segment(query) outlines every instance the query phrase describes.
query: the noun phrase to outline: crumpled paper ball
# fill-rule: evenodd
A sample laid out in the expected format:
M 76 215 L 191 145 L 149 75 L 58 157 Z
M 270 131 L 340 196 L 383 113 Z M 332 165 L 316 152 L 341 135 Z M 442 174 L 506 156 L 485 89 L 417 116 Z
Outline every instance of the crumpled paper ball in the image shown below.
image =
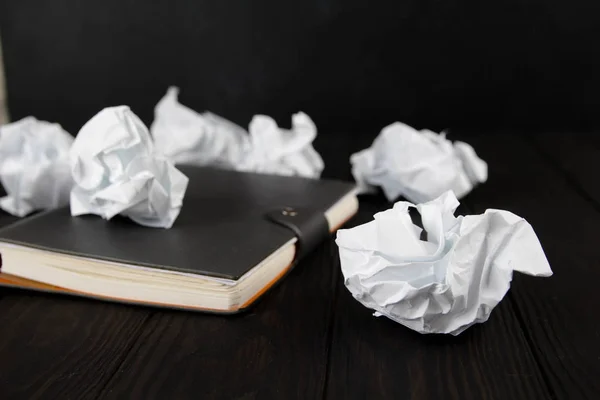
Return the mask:
M 71 215 L 94 214 L 108 220 L 119 213 L 144 226 L 170 228 L 180 213 L 188 183 L 188 178 L 160 153 L 156 152 L 147 128 L 139 118 L 126 106 L 104 108 L 81 128 L 72 146 L 70 153 L 70 166 L 75 185 L 70 193 Z
M 173 162 L 197 165 L 212 165 L 227 168 L 231 168 L 241 163 L 248 150 L 249 140 L 247 132 L 237 125 L 214 114 L 207 112 L 201 114 L 179 103 L 178 99 L 179 89 L 175 87 L 170 87 L 165 95 L 158 103 L 155 108 L 155 118 L 150 128 L 156 146 Z
M 155 108 L 155 120 L 150 128 L 156 144 L 167 157 L 174 162 L 201 165 L 208 165 L 241 171 L 282 175 L 293 175 L 312 178 L 319 178 L 324 168 L 323 160 L 312 145 L 317 133 L 316 124 L 305 114 L 300 112 L 292 116 L 292 129 L 281 129 L 272 118 L 264 115 L 255 115 L 249 126 L 249 132 L 232 122 L 226 119 L 209 112 L 199 113 L 179 103 L 178 98 L 179 89 L 171 86 Z
M 466 143 L 458 141 L 453 143 L 447 140 L 444 133 L 438 134 L 428 130 L 418 131 L 400 122 L 396 122 L 384 128 L 370 147 L 351 156 L 352 171 L 360 193 L 372 193 L 375 187 L 380 187 L 390 202 L 402 196 L 411 201 L 417 203 L 433 200 L 448 190 L 453 191 L 457 197 L 461 198 L 470 192 L 474 186 L 487 180 L 487 164 L 477 156 L 473 148 Z
M 58 124 L 42 121 L 30 116 L 9 124 L 0 127 L 0 179 L 8 195 L 0 199 L 0 208 L 13 215 L 23 217 L 37 210 L 56 208 L 67 204 L 69 200 L 69 193 L 73 184 L 70 173 L 68 153 L 74 138 Z
M 250 151 L 238 170 L 284 175 L 290 176 L 294 175 L 312 178 L 319 178 L 324 168 L 324 163 L 321 157 L 313 147 L 312 143 L 316 137 L 317 131 L 315 124 L 305 113 L 300 112 L 292 115 L 292 130 L 279 128 L 276 122 L 270 117 L 263 115 L 255 115 L 249 126 L 250 140 Z
M 459 203 L 454 194 L 448 191 L 435 200 L 415 206 L 408 202 L 397 202 L 391 209 L 375 214 L 373 221 L 350 229 L 339 230 L 336 237 L 345 285 L 355 299 L 375 312 L 375 316 L 384 316 L 420 333 L 442 333 L 458 335 L 473 324 L 485 322 L 494 308 L 503 298 L 509 289 L 513 271 L 544 277 L 551 276 L 552 272 L 541 245 L 531 225 L 522 218 L 507 211 L 488 209 L 483 215 L 453 216 Z M 426 241 L 420 239 L 422 230 L 412 222 L 409 211 L 414 206 L 421 215 L 423 227 L 428 236 Z

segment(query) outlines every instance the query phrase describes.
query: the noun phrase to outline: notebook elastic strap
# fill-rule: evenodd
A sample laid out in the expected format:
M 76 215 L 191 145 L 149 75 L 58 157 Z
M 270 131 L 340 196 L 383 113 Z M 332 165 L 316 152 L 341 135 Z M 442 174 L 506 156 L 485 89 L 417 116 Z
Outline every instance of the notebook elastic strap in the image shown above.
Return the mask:
M 316 248 L 319 244 L 328 239 L 330 235 L 328 222 L 323 213 L 314 209 L 290 207 L 282 207 L 282 208 L 272 211 L 267 214 L 267 218 L 293 231 L 298 240 L 297 247 L 296 259 L 300 259 L 308 253 Z

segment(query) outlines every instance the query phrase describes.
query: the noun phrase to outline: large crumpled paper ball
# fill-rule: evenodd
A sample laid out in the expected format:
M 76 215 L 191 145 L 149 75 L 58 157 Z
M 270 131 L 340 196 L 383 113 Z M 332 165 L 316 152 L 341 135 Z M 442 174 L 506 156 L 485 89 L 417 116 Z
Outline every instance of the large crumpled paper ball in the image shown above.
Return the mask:
M 173 86 L 168 89 L 166 94 L 155 107 L 155 119 L 151 127 L 151 132 L 157 146 L 173 162 L 217 167 L 247 172 L 319 178 L 324 168 L 324 162 L 312 145 L 317 133 L 316 125 L 307 115 L 301 112 L 293 115 L 291 129 L 280 128 L 271 117 L 264 115 L 255 115 L 249 125 L 249 131 L 226 119 L 207 111 L 200 114 L 178 102 L 179 89 Z
M 249 127 L 250 139 L 250 151 L 239 169 L 247 171 L 285 175 L 291 176 L 295 175 L 312 178 L 319 178 L 324 168 L 324 163 L 321 157 L 311 144 L 316 137 L 317 131 L 315 124 L 305 113 L 300 112 L 292 115 L 292 128 L 288 130 L 278 127 L 277 123 L 270 117 L 263 115 L 256 115 L 252 120 Z
M 513 271 L 536 276 L 551 276 L 552 272 L 540 243 L 531 225 L 521 218 L 507 211 L 488 209 L 483 215 L 453 216 L 459 202 L 450 190 L 433 201 L 415 206 L 407 202 L 397 202 L 391 209 L 375 214 L 373 221 L 350 229 L 339 230 L 336 237 L 345 285 L 355 299 L 375 312 L 375 316 L 384 316 L 420 333 L 446 333 L 457 335 L 475 323 L 485 322 L 494 308 L 503 298 L 509 289 Z M 427 240 L 421 240 L 422 229 L 413 223 L 409 213 L 412 206 L 420 212 Z
M 72 174 L 75 184 L 71 193 L 71 212 L 73 216 L 88 214 L 96 214 L 108 220 L 118 214 L 123 215 L 144 226 L 170 228 L 173 224 L 180 212 L 189 179 L 179 171 L 161 154 L 156 152 L 147 128 L 139 118 L 126 106 L 105 108 L 87 122 L 80 130 L 70 152 L 70 162 Z
M 179 88 L 175 87 L 170 87 L 165 95 L 158 103 L 155 108 L 155 117 L 150 129 L 156 145 L 169 159 L 176 163 L 183 163 L 197 165 L 212 165 L 227 168 L 231 168 L 241 163 L 248 149 L 249 139 L 247 132 L 236 124 L 209 112 L 199 113 L 185 106 L 178 101 Z
M 450 142 L 444 135 L 427 130 L 418 131 L 407 125 L 397 122 L 384 128 L 374 141 L 371 147 L 354 154 L 350 158 L 353 174 L 360 192 L 365 193 L 372 192 L 375 187 L 381 187 L 389 201 L 395 200 L 400 196 L 417 203 L 433 200 L 447 191 L 452 190 L 459 199 L 472 190 L 474 186 L 487 180 L 487 164 L 477 156 L 472 146 L 460 141 Z
M 0 207 L 5 211 L 20 218 L 38 210 L 56 208 L 67 204 L 69 200 L 69 194 L 73 183 L 70 172 L 68 155 L 70 147 L 73 142 L 73 137 L 62 128 L 59 124 L 42 121 L 30 116 L 9 124 L 0 127 L 0 179 L 8 195 L 0 199 Z

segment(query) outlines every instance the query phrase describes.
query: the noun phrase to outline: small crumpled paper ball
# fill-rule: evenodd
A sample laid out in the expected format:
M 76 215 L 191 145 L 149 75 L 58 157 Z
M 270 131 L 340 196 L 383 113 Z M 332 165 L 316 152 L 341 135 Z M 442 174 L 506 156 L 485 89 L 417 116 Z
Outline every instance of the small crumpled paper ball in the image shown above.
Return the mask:
M 324 163 L 321 157 L 311 144 L 317 136 L 317 130 L 315 124 L 306 113 L 299 112 L 292 116 L 292 130 L 280 128 L 272 118 L 264 115 L 255 115 L 249 126 L 250 140 L 250 151 L 239 169 L 246 171 L 284 175 L 290 176 L 294 175 L 311 178 L 319 178 L 324 168 Z
M 155 118 L 151 126 L 150 130 L 156 146 L 173 162 L 197 165 L 212 165 L 227 168 L 231 168 L 241 163 L 249 145 L 249 138 L 247 133 L 244 129 L 233 123 L 209 112 L 199 113 L 179 103 L 178 99 L 179 89 L 175 87 L 170 87 L 165 95 L 158 103 L 155 108 Z
M 170 228 L 173 224 L 180 212 L 188 182 L 188 178 L 178 170 L 162 155 L 155 151 L 148 129 L 138 117 L 126 106 L 105 108 L 87 122 L 78 133 L 70 152 L 70 165 L 75 184 L 71 193 L 71 214 L 74 216 L 86 214 L 96 214 L 108 220 L 118 214 L 123 215 L 144 226 Z
M 415 206 L 407 202 L 397 202 L 391 209 L 375 214 L 373 221 L 353 228 L 338 231 L 336 242 L 338 246 L 345 285 L 356 300 L 374 311 L 376 316 L 385 316 L 418 332 L 459 334 L 473 324 L 485 322 L 494 308 L 503 298 L 509 289 L 513 270 L 535 276 L 551 276 L 552 272 L 540 243 L 531 225 L 521 218 L 507 211 L 490 209 L 481 215 L 455 217 L 454 213 L 459 203 L 454 194 L 449 191 L 433 201 Z M 427 240 L 420 240 L 422 230 L 412 222 L 409 211 L 414 206 L 420 213 Z
M 418 131 L 407 125 L 397 122 L 384 128 L 370 147 L 351 156 L 352 172 L 361 193 L 373 192 L 374 187 L 381 187 L 388 200 L 392 201 L 402 196 L 410 201 L 418 203 L 432 200 L 451 189 L 459 199 L 473 190 L 474 185 L 487 181 L 487 164 L 477 156 L 473 148 L 466 143 L 458 141 L 453 143 L 446 139 L 445 134 L 438 134 L 428 130 Z
M 27 117 L 17 121 L 0 127 L 0 179 L 8 195 L 0 199 L 0 206 L 4 211 L 19 217 L 25 216 L 36 210 L 56 208 L 67 204 L 69 200 L 69 193 L 73 184 L 70 173 L 68 156 L 70 148 L 74 138 L 58 124 L 44 121 L 40 121 L 33 117 Z

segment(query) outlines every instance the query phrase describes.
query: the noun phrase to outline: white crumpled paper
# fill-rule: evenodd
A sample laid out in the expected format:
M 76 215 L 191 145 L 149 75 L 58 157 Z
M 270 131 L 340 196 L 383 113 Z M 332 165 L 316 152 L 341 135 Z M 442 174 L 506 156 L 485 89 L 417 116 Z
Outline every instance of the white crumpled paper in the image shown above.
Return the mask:
M 532 227 L 523 219 L 507 211 L 489 209 L 482 215 L 461 216 L 455 217 L 454 213 L 459 203 L 454 194 L 449 191 L 433 201 L 415 206 L 421 215 L 423 226 L 428 236 L 426 241 L 420 240 L 421 229 L 412 223 L 409 211 L 413 204 L 399 201 L 391 209 L 375 214 L 373 221 L 353 228 L 338 231 L 336 242 L 339 247 L 341 267 L 346 287 L 359 302 L 376 311 L 375 316 L 385 316 L 420 333 L 446 333 L 457 335 L 475 323 L 485 322 L 493 309 L 502 299 L 509 289 L 513 271 L 536 276 L 551 276 L 552 272 L 540 243 Z
M 179 89 L 175 87 L 170 87 L 165 95 L 155 107 L 155 118 L 150 129 L 156 145 L 169 159 L 176 163 L 186 163 L 198 165 L 212 165 L 229 168 L 240 164 L 248 151 L 249 141 L 247 131 L 233 123 L 208 112 L 199 113 L 179 103 L 178 98 Z
M 156 144 L 167 157 L 174 162 L 201 165 L 210 165 L 243 171 L 284 175 L 296 175 L 318 179 L 324 167 L 323 160 L 311 145 L 317 134 L 316 126 L 308 116 L 302 112 L 292 115 L 292 129 L 279 128 L 273 119 L 264 115 L 255 115 L 250 124 L 249 132 L 232 122 L 209 112 L 199 113 L 178 102 L 179 89 L 171 86 L 155 108 L 155 119 L 151 127 L 151 132 Z
M 173 166 L 163 155 L 156 152 L 147 128 L 139 118 L 126 106 L 105 108 L 87 122 L 81 129 L 74 142 L 70 154 L 70 165 L 75 185 L 72 190 L 70 201 L 72 215 L 95 214 L 108 220 L 118 214 L 123 215 L 144 226 L 170 228 L 179 214 L 189 179 Z
M 69 200 L 69 193 L 73 184 L 70 173 L 68 156 L 70 147 L 73 142 L 73 137 L 62 128 L 59 124 L 42 121 L 30 116 L 9 124 L 0 127 L 0 179 L 8 195 L 0 199 L 0 208 L 9 213 L 19 217 L 25 216 L 36 210 L 56 208 L 67 204 Z
M 317 130 L 315 125 L 308 115 L 301 112 L 292 116 L 292 130 L 280 128 L 272 118 L 262 115 L 255 115 L 249 126 L 250 140 L 250 151 L 238 169 L 248 171 L 291 176 L 295 175 L 312 178 L 319 178 L 325 166 L 323 160 L 313 147 L 312 143 L 316 136 Z
M 471 191 L 476 184 L 485 182 L 487 178 L 487 164 L 477 156 L 473 148 L 466 143 L 458 141 L 452 143 L 446 138 L 444 133 L 438 134 L 428 130 L 418 131 L 407 125 L 397 122 L 384 128 L 370 147 L 351 156 L 352 171 L 360 193 L 368 193 L 373 191 L 375 186 L 381 187 L 389 201 L 393 201 L 401 195 L 410 201 L 418 203 L 432 200 L 451 189 L 459 199 Z

